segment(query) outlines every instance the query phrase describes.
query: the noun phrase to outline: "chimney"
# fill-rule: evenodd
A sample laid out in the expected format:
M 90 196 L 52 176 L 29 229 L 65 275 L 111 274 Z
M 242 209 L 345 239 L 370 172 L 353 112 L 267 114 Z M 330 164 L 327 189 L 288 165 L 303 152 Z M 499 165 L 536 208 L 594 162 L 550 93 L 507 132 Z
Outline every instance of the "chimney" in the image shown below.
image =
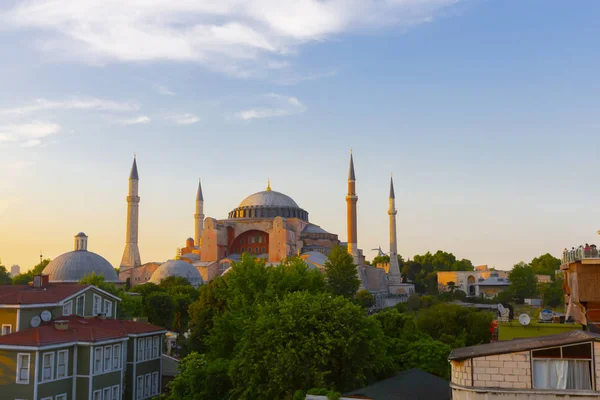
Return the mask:
M 68 320 L 56 320 L 55 323 L 55 329 L 57 330 L 64 331 L 68 330 Z
M 36 288 L 45 288 L 48 286 L 49 282 L 49 275 L 48 275 L 38 274 L 40 275 L 35 275 L 33 281 L 33 287 Z

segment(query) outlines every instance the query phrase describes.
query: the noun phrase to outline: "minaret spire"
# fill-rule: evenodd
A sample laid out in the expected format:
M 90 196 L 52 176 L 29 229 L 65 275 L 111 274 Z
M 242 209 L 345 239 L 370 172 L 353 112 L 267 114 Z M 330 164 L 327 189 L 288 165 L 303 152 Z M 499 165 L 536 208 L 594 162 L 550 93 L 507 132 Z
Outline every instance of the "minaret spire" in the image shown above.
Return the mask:
M 196 198 L 196 212 L 194 215 L 194 231 L 195 233 L 194 238 L 194 242 L 195 246 L 200 247 L 201 245 L 201 239 L 203 228 L 204 215 L 203 210 L 203 202 L 204 202 L 201 184 L 201 181 L 199 180 Z
M 389 217 L 390 241 L 390 262 L 388 276 L 389 283 L 401 283 L 401 277 L 397 253 L 396 217 L 397 211 L 395 205 L 395 196 L 393 182 L 393 177 L 390 177 L 390 183 L 389 206 L 388 213 Z
M 129 178 L 129 191 L 126 199 L 128 204 L 127 212 L 126 245 L 120 266 L 121 271 L 142 265 L 138 246 L 138 230 L 139 208 L 140 197 L 138 195 L 138 188 L 139 178 L 135 154 Z
M 352 152 L 351 149 L 348 179 L 348 192 L 346 197 L 347 207 L 347 219 L 348 251 L 354 258 L 356 263 L 358 264 L 357 235 L 357 209 L 356 205 L 358 200 L 356 193 L 356 182 Z
M 266 191 L 270 191 L 272 190 L 271 187 L 270 182 L 270 178 L 268 178 L 268 185 L 266 189 Z

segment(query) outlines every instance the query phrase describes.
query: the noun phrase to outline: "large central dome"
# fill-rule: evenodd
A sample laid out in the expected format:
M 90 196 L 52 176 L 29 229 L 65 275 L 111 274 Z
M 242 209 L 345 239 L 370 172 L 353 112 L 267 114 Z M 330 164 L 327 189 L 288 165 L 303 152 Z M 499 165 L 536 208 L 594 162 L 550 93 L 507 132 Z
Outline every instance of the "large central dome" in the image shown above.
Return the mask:
M 260 206 L 275 207 L 284 207 L 299 208 L 296 202 L 290 197 L 282 193 L 275 191 L 269 190 L 265 190 L 251 195 L 247 197 L 240 203 L 238 207 Z
M 297 203 L 290 197 L 282 193 L 271 190 L 270 183 L 265 191 L 255 193 L 245 198 L 239 205 L 239 206 L 229 213 L 229 218 L 234 219 L 270 219 L 275 217 L 294 218 L 298 218 L 308 222 L 308 213 L 299 207 Z

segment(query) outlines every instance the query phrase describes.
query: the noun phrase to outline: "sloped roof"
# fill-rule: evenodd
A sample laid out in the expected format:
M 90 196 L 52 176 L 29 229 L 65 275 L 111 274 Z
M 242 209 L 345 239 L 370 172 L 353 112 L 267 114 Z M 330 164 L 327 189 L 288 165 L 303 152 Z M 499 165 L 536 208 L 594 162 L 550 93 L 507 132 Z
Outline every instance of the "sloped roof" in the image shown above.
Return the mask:
M 599 339 L 600 335 L 587 331 L 573 330 L 559 334 L 506 341 L 499 341 L 487 344 L 466 347 L 452 350 L 449 356 L 449 360 L 458 360 L 482 356 L 502 354 L 524 351 L 547 347 L 579 343 Z
M 56 303 L 86 288 L 91 285 L 79 284 L 50 284 L 43 288 L 34 288 L 28 285 L 0 285 L 0 305 L 35 304 L 41 304 Z
M 85 319 L 77 316 L 59 318 L 68 321 L 68 330 L 62 330 L 56 329 L 53 321 L 43 324 L 36 328 L 30 328 L 13 333 L 4 336 L 0 336 L 0 346 L 28 346 L 35 347 L 52 345 L 64 343 L 81 342 L 95 342 L 113 339 L 125 338 L 131 335 L 150 333 L 154 332 L 158 333 L 166 330 L 164 328 L 149 324 L 138 322 L 111 319 L 89 318 Z
M 426 372 L 419 369 L 411 369 L 400 373 L 395 376 L 376 383 L 372 385 L 346 393 L 342 396 L 346 398 L 381 400 L 447 400 L 451 399 L 451 390 L 448 381 Z

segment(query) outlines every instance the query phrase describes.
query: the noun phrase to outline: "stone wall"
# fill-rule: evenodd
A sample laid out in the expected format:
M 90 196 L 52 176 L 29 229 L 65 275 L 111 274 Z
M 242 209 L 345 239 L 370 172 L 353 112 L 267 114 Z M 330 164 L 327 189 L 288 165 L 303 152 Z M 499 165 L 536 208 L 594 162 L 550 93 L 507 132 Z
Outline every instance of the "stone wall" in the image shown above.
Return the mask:
M 491 388 L 500 388 L 531 389 L 531 365 L 529 352 L 519 352 L 499 355 L 491 355 L 472 359 L 473 365 L 473 378 L 472 383 L 469 375 L 465 372 L 466 364 L 469 360 L 463 361 L 452 361 L 452 382 L 458 385 Z
M 472 362 L 471 358 L 466 360 L 458 361 L 452 361 L 452 373 L 451 382 L 463 386 L 472 386 Z

